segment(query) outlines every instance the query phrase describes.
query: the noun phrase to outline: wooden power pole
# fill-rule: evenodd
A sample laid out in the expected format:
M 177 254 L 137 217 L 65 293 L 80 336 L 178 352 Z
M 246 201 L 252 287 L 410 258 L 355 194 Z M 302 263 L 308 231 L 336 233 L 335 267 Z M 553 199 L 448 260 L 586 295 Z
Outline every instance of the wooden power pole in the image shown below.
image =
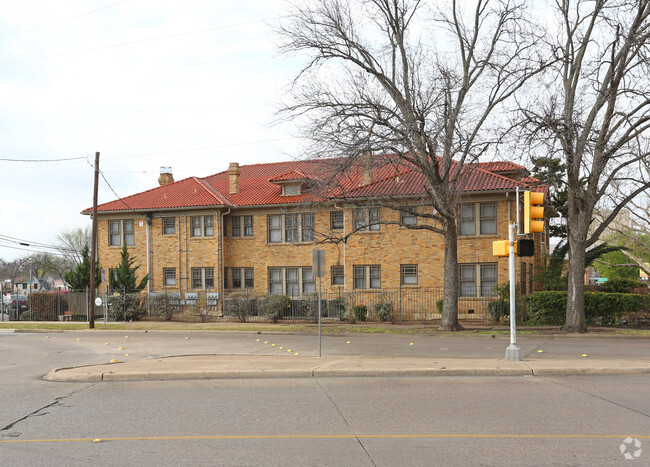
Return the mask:
M 94 329 L 94 324 L 95 291 L 96 287 L 95 280 L 96 272 L 97 238 L 97 214 L 98 192 L 99 162 L 99 158 L 100 152 L 95 152 L 94 177 L 93 203 L 92 220 L 91 246 L 90 265 L 90 279 L 89 302 L 89 329 Z

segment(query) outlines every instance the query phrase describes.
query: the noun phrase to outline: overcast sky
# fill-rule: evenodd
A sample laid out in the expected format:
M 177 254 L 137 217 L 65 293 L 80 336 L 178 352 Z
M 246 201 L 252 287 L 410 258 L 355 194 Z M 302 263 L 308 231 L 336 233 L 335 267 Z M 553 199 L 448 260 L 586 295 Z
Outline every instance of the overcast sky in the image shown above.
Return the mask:
M 7 260 L 30 253 L 22 246 L 6 241 L 6 237 L 52 245 L 62 230 L 86 226 L 91 221 L 79 212 L 92 205 L 93 165 L 95 150 L 100 152 L 100 169 L 120 198 L 157 186 L 160 166 L 172 166 L 176 181 L 189 176 L 205 176 L 226 170 L 229 162 L 244 164 L 285 160 L 295 155 L 299 144 L 291 127 L 271 126 L 273 112 L 300 63 L 278 55 L 269 26 L 284 11 L 281 0 L 247 0 L 243 2 L 205 0 L 4 0 L 0 18 L 0 226 L 0 258 Z M 118 198 L 100 177 L 99 203 Z M 57 162 L 28 162 L 24 160 L 46 160 L 83 158 Z

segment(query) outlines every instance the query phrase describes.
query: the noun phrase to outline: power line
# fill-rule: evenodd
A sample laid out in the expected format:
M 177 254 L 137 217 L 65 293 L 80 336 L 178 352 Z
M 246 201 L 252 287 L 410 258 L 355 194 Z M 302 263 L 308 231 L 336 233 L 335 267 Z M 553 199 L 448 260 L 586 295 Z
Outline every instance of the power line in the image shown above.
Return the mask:
M 87 159 L 87 155 L 83 157 L 62 158 L 54 159 L 18 159 L 4 158 L 0 158 L 0 161 L 15 162 L 52 162 L 69 161 L 76 160 Z
M 106 178 L 104 174 L 100 169 L 99 172 L 105 182 L 113 193 L 118 199 L 120 201 L 130 210 L 136 213 L 135 209 L 131 208 L 115 191 Z
M 82 13 L 69 17 L 58 20 L 38 26 L 24 30 L 8 34 L 9 35 L 0 36 L 0 39 L 4 39 L 12 37 L 26 33 L 46 28 L 53 25 L 59 24 L 103 10 L 111 8 L 120 4 L 127 2 L 131 0 L 124 0 L 99 8 Z
M 43 253 L 48 254 L 53 256 L 64 257 L 65 257 L 65 255 L 58 253 L 39 250 L 34 250 L 26 248 L 23 248 L 6 245 L 0 244 L 0 248 L 14 249 L 15 250 L 27 251 L 31 253 Z
M 173 38 L 215 31 L 216 30 L 225 29 L 268 21 L 279 18 L 279 17 L 263 19 L 234 24 L 217 26 L 215 27 L 195 30 L 167 35 L 107 45 L 72 51 L 64 52 L 36 57 L 5 62 L 1 62 L 0 66 L 15 64 L 63 56 L 76 55 L 99 50 L 103 50 L 125 46 L 140 44 Z

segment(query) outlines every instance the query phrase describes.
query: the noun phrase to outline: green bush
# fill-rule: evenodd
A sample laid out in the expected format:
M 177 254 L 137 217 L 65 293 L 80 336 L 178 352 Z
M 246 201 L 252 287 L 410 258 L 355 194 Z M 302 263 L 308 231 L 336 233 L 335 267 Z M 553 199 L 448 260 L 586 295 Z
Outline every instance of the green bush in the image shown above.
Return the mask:
M 598 288 L 600 292 L 613 293 L 626 293 L 630 294 L 634 293 L 636 289 L 644 287 L 648 287 L 644 283 L 637 280 L 621 278 L 622 279 L 615 279 L 611 280 L 599 285 Z
M 509 315 L 509 301 L 503 300 L 497 300 L 488 303 L 488 310 L 491 316 L 493 321 L 498 324 L 500 321 L 501 317 Z
M 438 313 L 441 314 L 443 309 L 444 301 L 443 299 L 440 299 L 435 302 L 435 305 Z
M 257 313 L 257 300 L 250 297 L 248 293 L 244 292 L 235 292 L 228 295 L 228 296 L 224 301 L 224 310 L 223 314 L 226 316 L 232 316 L 239 322 L 246 322 L 249 316 L 255 316 Z
M 283 295 L 272 295 L 263 299 L 261 303 L 261 308 L 263 313 L 271 322 L 275 323 L 284 317 L 285 311 L 291 307 L 291 298 Z
M 170 320 L 178 309 L 179 300 L 176 295 L 174 295 L 164 292 L 158 292 L 149 294 L 149 309 L 151 313 L 166 320 Z
M 367 309 L 368 308 L 364 305 L 355 305 L 353 309 L 355 319 L 358 321 L 366 321 Z
M 650 298 L 646 295 L 596 292 L 585 292 L 585 317 L 588 324 L 614 325 L 620 323 L 622 316 L 646 309 L 650 306 Z M 552 292 L 536 292 L 521 298 L 526 306 L 529 316 L 527 324 L 538 325 L 564 325 L 566 318 L 566 310 L 567 292 L 559 291 Z
M 37 320 L 37 316 L 35 312 L 31 310 L 26 310 L 20 314 L 19 319 L 22 321 L 35 321 Z
M 138 292 L 111 296 L 108 301 L 108 310 L 110 319 L 114 321 L 136 321 L 140 319 L 144 309 L 144 296 Z
M 333 311 L 340 321 L 342 321 L 345 319 L 346 311 L 346 302 L 345 297 L 340 296 L 330 301 L 330 306 Z
M 379 322 L 394 322 L 395 318 L 393 314 L 393 306 L 391 302 L 381 302 L 375 304 L 373 306 L 376 317 Z

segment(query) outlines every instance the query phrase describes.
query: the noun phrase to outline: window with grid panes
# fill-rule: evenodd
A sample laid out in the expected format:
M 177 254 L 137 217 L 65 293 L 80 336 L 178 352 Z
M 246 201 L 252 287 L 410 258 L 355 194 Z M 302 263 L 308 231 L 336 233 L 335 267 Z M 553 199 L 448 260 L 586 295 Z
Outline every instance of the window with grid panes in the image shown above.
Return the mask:
M 400 211 L 401 221 L 403 224 L 408 225 L 413 225 L 417 224 L 417 216 L 411 213 L 403 211 Z
M 206 237 L 213 236 L 214 234 L 213 216 L 192 216 L 190 219 L 190 237 Z
M 243 234 L 246 237 L 253 237 L 254 235 L 254 231 L 253 216 L 251 215 L 250 215 L 243 216 L 244 229 Z
M 400 265 L 401 273 L 401 285 L 418 285 L 418 266 L 414 264 L 407 265 Z
M 295 297 L 307 293 L 313 293 L 315 290 L 314 280 L 311 267 L 274 267 L 268 269 L 268 275 L 269 293 L 274 294 L 281 294 Z
M 267 238 L 269 243 L 288 243 L 309 242 L 314 241 L 315 235 L 314 231 L 315 213 L 307 213 L 293 214 L 289 214 L 267 215 Z
M 173 217 L 163 217 L 162 220 L 163 235 L 168 235 L 175 234 L 175 218 Z
M 466 203 L 459 205 L 459 235 L 495 235 L 497 231 L 497 207 L 495 202 L 487 202 L 483 203 Z
M 360 231 L 380 231 L 380 208 L 360 208 L 354 210 L 354 214 L 355 228 Z
M 377 289 L 381 288 L 381 266 L 377 265 L 355 265 L 353 268 L 353 283 L 355 289 Z
M 174 268 L 163 268 L 163 283 L 165 287 L 167 287 L 176 286 L 177 282 L 176 281 L 176 269 Z
M 344 285 L 344 267 L 342 266 L 332 266 L 331 269 L 331 284 L 334 285 Z
M 197 289 L 210 289 L 214 288 L 214 269 L 206 267 L 204 268 L 192 268 L 192 288 Z
M 483 263 L 481 264 L 463 264 L 459 265 L 459 275 L 460 295 L 464 297 L 492 297 L 495 293 L 494 289 L 497 284 L 497 263 Z
M 109 246 L 122 246 L 123 241 L 127 246 L 132 246 L 135 244 L 134 237 L 134 224 L 133 220 L 111 220 L 109 223 Z
M 336 211 L 330 211 L 330 230 L 344 230 L 344 213 L 340 209 Z
M 234 237 L 240 237 L 242 233 L 241 228 L 241 216 L 232 216 L 231 219 L 231 235 Z

